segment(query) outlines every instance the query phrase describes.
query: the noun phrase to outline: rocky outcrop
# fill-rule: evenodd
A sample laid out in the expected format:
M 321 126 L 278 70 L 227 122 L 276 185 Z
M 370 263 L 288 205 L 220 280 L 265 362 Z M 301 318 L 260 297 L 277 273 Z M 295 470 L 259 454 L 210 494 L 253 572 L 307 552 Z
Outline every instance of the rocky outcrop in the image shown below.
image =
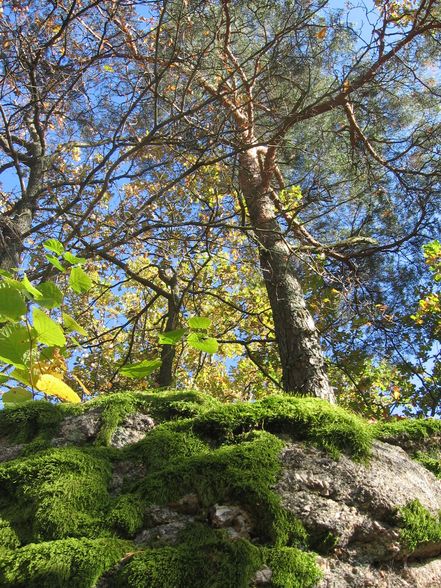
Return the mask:
M 351 587 L 424 588 L 441 586 L 441 481 L 411 456 L 426 446 L 431 448 L 431 466 L 436 459 L 441 426 L 436 420 L 372 426 L 353 415 L 319 400 L 276 397 L 257 402 L 225 405 L 193 392 L 146 393 L 117 394 L 75 407 L 33 403 L 0 412 L 0 587 L 140 588 L 248 588 L 253 586 L 283 588 L 347 588 Z

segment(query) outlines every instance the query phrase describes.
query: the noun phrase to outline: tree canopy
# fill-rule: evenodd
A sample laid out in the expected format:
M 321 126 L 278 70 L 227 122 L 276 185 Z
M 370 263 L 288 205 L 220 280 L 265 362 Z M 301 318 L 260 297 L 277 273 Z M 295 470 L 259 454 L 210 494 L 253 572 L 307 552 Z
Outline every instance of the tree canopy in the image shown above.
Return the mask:
M 64 377 L 73 395 L 96 394 L 147 384 L 158 387 L 200 387 L 221 398 L 251 398 L 280 390 L 338 401 L 373 417 L 398 411 L 436 415 L 440 409 L 440 261 L 439 226 L 440 180 L 440 68 L 441 10 L 436 0 L 337 3 L 326 0 L 162 0 L 12 0 L 4 1 L 0 27 L 0 170 L 1 174 L 0 259 L 3 280 L 0 288 L 0 358 L 4 363 L 3 388 L 10 401 L 52 391 Z

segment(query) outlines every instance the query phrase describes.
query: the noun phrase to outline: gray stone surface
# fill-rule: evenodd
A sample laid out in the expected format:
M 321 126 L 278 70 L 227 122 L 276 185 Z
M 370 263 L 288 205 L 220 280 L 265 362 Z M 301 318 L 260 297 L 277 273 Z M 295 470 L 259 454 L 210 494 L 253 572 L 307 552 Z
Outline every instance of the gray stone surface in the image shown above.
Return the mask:
M 0 462 L 2 462 L 14 459 L 19 456 L 25 445 L 23 444 L 9 445 L 0 441 Z
M 409 554 L 400 543 L 396 515 L 397 509 L 417 498 L 433 515 L 441 510 L 441 482 L 420 464 L 410 459 L 403 449 L 380 442 L 375 442 L 371 458 L 367 464 L 356 463 L 344 455 L 337 461 L 321 450 L 299 443 L 290 443 L 281 454 L 283 473 L 276 487 L 284 506 L 298 517 L 311 535 L 318 543 L 328 534 L 334 538 L 335 545 L 319 559 L 325 575 L 319 588 L 340 588 L 378 586 L 403 588 L 412 586 L 418 588 L 441 586 L 441 560 L 419 564 L 411 562 L 417 558 L 426 559 L 441 554 L 441 543 L 418 549 Z
M 116 430 L 112 436 L 110 444 L 116 448 L 121 448 L 127 445 L 135 443 L 143 439 L 148 431 L 155 427 L 155 421 L 148 415 L 140 413 L 134 413 L 126 417 L 123 422 Z
M 169 545 L 173 545 L 178 542 L 179 534 L 190 524 L 196 520 L 191 516 L 178 513 L 172 509 L 167 507 L 161 507 L 156 505 L 149 508 L 146 513 L 146 528 L 135 537 L 135 543 L 140 544 Z
M 93 441 L 98 434 L 101 424 L 101 408 L 95 408 L 87 411 L 80 415 L 66 417 L 61 424 L 56 438 L 52 439 L 51 444 L 56 447 L 59 447 L 71 444 L 81 445 Z
M 249 539 L 252 529 L 252 523 L 250 515 L 241 507 L 234 505 L 219 505 L 217 504 L 210 510 L 209 517 L 210 522 L 213 527 L 225 529 L 231 538 L 234 539 L 244 538 Z

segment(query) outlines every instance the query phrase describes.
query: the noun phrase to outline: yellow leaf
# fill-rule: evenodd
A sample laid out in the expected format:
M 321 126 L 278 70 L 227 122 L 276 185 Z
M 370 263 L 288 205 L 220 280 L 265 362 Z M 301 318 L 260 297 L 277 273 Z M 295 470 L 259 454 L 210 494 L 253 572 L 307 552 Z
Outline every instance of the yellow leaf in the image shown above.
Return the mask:
M 326 26 L 322 28 L 316 33 L 316 37 L 320 40 L 323 40 L 326 36 L 327 32 L 327 28 Z
M 40 391 L 52 396 L 54 396 L 66 402 L 79 403 L 81 402 L 80 397 L 69 386 L 59 379 L 50 374 L 44 374 L 37 379 L 36 388 Z

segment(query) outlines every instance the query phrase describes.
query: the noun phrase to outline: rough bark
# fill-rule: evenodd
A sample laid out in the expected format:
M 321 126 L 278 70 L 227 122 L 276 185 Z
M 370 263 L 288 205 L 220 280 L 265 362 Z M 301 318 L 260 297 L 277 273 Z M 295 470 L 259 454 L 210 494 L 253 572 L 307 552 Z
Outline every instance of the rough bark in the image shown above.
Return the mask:
M 42 187 L 46 161 L 42 147 L 38 139 L 28 146 L 32 157 L 26 158 L 29 171 L 29 176 L 26 188 L 23 192 L 20 200 L 17 204 L 13 216 L 4 215 L 0 217 L 0 268 L 9 271 L 13 268 L 19 266 L 24 247 L 23 238 L 31 230 L 35 208 L 35 204 Z
M 170 276 L 171 270 L 166 271 L 160 270 L 159 275 L 163 282 L 169 287 L 170 293 L 167 299 L 167 318 L 165 327 L 165 331 L 171 331 L 177 328 L 179 316 L 179 298 L 177 290 L 177 278 L 174 272 Z M 163 345 L 161 349 L 161 364 L 157 380 L 159 387 L 169 387 L 174 384 L 173 366 L 176 353 L 176 349 L 174 345 Z
M 275 208 L 269 190 L 265 186 L 260 155 L 264 158 L 265 150 L 261 148 L 251 148 L 240 155 L 240 167 L 239 180 L 241 189 L 244 195 L 254 232 L 259 244 L 260 264 L 272 311 L 283 376 L 283 386 L 286 391 L 296 394 L 310 395 L 335 402 L 335 398 L 326 373 L 325 361 L 314 320 L 306 306 L 303 290 L 296 274 L 295 261 L 277 220 Z

